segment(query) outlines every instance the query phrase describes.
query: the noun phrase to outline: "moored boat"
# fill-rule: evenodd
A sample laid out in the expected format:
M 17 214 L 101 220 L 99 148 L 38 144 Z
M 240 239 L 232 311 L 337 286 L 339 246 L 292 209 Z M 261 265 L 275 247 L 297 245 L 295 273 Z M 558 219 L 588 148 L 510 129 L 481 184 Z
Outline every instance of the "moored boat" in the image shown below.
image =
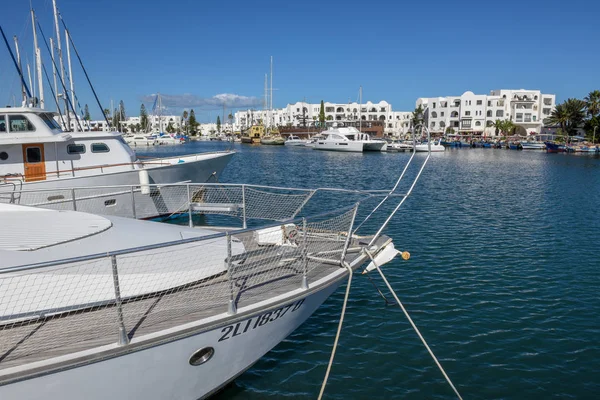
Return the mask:
M 171 157 L 140 160 L 118 132 L 63 132 L 53 118 L 53 113 L 38 108 L 16 107 L 14 108 L 0 108 L 0 126 L 5 126 L 5 132 L 0 135 L 0 194 L 0 200 L 18 198 L 19 204 L 30 204 L 36 200 L 29 197 L 28 190 L 47 190 L 47 198 L 53 198 L 53 191 L 67 187 L 79 187 L 123 184 L 127 185 L 155 183 L 172 183 L 188 181 L 207 182 L 218 178 L 234 153 L 230 152 L 202 153 Z M 122 202 L 117 199 L 126 195 L 122 194 L 112 200 L 117 204 Z M 97 207 L 105 208 L 104 204 Z

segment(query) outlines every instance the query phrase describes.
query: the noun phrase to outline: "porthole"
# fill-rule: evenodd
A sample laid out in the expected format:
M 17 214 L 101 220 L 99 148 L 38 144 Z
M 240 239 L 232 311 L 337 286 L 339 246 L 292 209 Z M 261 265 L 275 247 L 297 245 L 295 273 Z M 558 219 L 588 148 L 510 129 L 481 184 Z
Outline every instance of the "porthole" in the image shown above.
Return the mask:
M 206 347 L 197 351 L 190 357 L 189 361 L 190 365 L 194 366 L 198 366 L 203 364 L 207 362 L 213 357 L 214 353 L 214 348 L 212 347 Z
M 62 195 L 51 195 L 53 196 L 48 196 L 47 199 L 49 201 L 54 201 L 63 200 L 66 198 Z
M 0 152 L 0 160 L 2 160 L 3 161 L 8 159 L 8 153 L 3 151 L 4 152 Z

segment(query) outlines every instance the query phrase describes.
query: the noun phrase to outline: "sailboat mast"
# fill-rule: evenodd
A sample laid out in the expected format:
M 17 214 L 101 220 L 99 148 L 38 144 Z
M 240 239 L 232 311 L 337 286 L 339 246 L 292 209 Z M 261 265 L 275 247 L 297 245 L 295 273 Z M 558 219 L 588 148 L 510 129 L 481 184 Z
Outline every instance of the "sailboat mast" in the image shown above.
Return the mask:
M 70 39 L 68 30 L 65 30 L 65 35 L 67 54 L 67 61 L 70 81 L 70 85 L 71 97 L 73 101 L 73 107 L 75 104 L 74 80 L 73 77 L 71 63 L 70 48 L 69 39 Z M 78 118 L 77 113 L 74 109 L 74 117 L 77 121 Z M 77 125 L 79 124 L 75 124 L 74 126 L 74 130 L 76 133 L 77 129 Z
M 54 42 L 52 37 L 51 36 L 49 40 L 50 42 L 51 54 L 53 73 L 53 78 L 54 88 L 55 100 L 57 107 L 57 112 L 62 115 L 58 100 L 58 95 L 57 76 L 56 65 L 55 61 L 54 52 Z
M 273 56 L 271 56 L 270 61 L 270 87 L 271 85 L 270 94 L 270 109 L 273 110 Z
M 359 89 L 359 131 L 361 131 L 362 127 L 362 114 L 361 116 L 362 108 L 362 86 L 360 86 Z
M 43 86 L 42 67 L 41 52 L 39 46 L 38 48 L 37 31 L 35 21 L 35 14 L 33 9 L 31 9 L 32 24 L 33 32 L 34 48 L 36 60 L 36 74 L 38 82 L 39 98 L 39 108 L 45 108 L 44 91 Z
M 57 49 L 60 66 L 60 74 L 63 85 L 65 82 L 65 72 L 63 59 L 62 54 L 62 48 L 60 35 L 60 31 L 58 21 L 58 12 L 56 4 L 56 0 L 53 0 L 53 5 L 55 25 L 56 35 L 56 39 Z M 64 96 L 66 115 L 68 130 L 71 130 L 70 115 L 67 94 L 65 92 Z
M 16 35 L 13 37 L 15 45 L 17 64 L 19 72 L 23 77 L 23 72 L 21 60 L 20 55 L 18 40 Z M 25 82 L 22 78 L 21 87 L 23 104 L 24 106 L 27 102 L 27 96 L 25 88 Z
M 160 95 L 160 93 L 157 93 L 157 98 L 158 102 L 157 103 L 158 111 L 157 116 L 158 114 L 159 124 L 159 133 L 161 133 L 163 132 L 162 125 L 162 101 Z
M 264 102 L 264 107 L 265 113 L 264 111 L 265 116 L 264 117 L 265 121 L 263 121 L 263 123 L 265 127 L 267 126 L 268 114 L 268 98 L 267 79 L 267 74 L 265 74 L 264 91 L 264 97 L 265 95 Z

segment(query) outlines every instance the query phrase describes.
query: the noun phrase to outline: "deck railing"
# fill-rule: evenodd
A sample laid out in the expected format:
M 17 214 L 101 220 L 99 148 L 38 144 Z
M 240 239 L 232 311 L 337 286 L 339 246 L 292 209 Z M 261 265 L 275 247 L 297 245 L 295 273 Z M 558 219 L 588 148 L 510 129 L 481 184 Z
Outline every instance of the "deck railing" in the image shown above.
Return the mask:
M 358 204 L 327 213 L 291 219 L 257 228 L 243 229 L 83 256 L 34 264 L 18 265 L 0 269 L 0 360 L 0 383 L 5 369 L 83 350 L 113 345 L 128 345 L 131 340 L 224 313 L 236 314 L 240 308 L 292 292 L 306 290 L 316 281 L 335 272 L 345 271 L 341 266 L 343 255 L 358 249 L 349 249 L 349 239 Z

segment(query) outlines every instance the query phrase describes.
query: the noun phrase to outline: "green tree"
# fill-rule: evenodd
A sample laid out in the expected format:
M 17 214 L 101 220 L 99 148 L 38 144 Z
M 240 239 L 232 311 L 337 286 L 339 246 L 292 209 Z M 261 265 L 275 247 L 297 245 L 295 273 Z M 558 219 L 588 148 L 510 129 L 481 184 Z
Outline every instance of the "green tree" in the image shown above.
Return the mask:
M 413 111 L 412 116 L 411 123 L 413 128 L 423 123 L 424 114 L 424 110 L 421 104 Z
M 216 127 L 217 127 L 217 131 L 220 132 L 221 130 L 221 123 L 220 116 L 217 116 Z
M 447 127 L 445 131 L 447 135 L 448 134 L 453 134 L 455 133 L 455 129 L 452 127 Z
M 90 121 L 91 119 L 89 111 L 89 108 L 87 104 L 85 104 L 84 109 L 84 118 L 82 118 L 86 121 Z
M 118 108 L 115 108 L 113 113 L 112 122 L 112 126 L 118 129 L 121 127 L 119 127 L 120 119 L 120 114 L 117 109 Z
M 587 95 L 584 99 L 586 106 L 586 111 L 590 118 L 594 118 L 600 114 L 600 90 L 594 90 Z
M 106 107 L 103 111 L 104 116 L 108 119 L 109 117 L 110 119 L 110 110 L 107 108 Z
M 144 104 L 142 104 L 140 110 L 140 120 L 141 130 L 145 132 L 149 131 L 148 130 L 148 114 L 147 112 Z
M 175 130 L 171 122 L 169 122 L 167 127 L 166 130 L 167 133 L 173 133 Z
M 325 125 L 325 111 L 324 102 L 322 99 L 320 104 L 319 119 L 319 125 L 322 127 L 326 126 Z
M 190 134 L 194 136 L 196 135 L 196 131 L 198 123 L 197 122 L 195 117 L 195 113 L 193 109 L 191 109 L 190 112 L 188 122 L 189 127 L 190 131 Z
M 119 117 L 120 121 L 124 121 L 126 120 L 126 116 L 124 102 L 121 100 L 119 103 Z
M 562 132 L 566 133 L 567 137 L 574 135 L 576 133 L 577 129 L 583 122 L 585 118 L 585 114 L 586 102 L 573 98 L 569 98 L 564 102 L 556 106 L 548 118 L 543 122 L 546 124 L 560 126 Z

